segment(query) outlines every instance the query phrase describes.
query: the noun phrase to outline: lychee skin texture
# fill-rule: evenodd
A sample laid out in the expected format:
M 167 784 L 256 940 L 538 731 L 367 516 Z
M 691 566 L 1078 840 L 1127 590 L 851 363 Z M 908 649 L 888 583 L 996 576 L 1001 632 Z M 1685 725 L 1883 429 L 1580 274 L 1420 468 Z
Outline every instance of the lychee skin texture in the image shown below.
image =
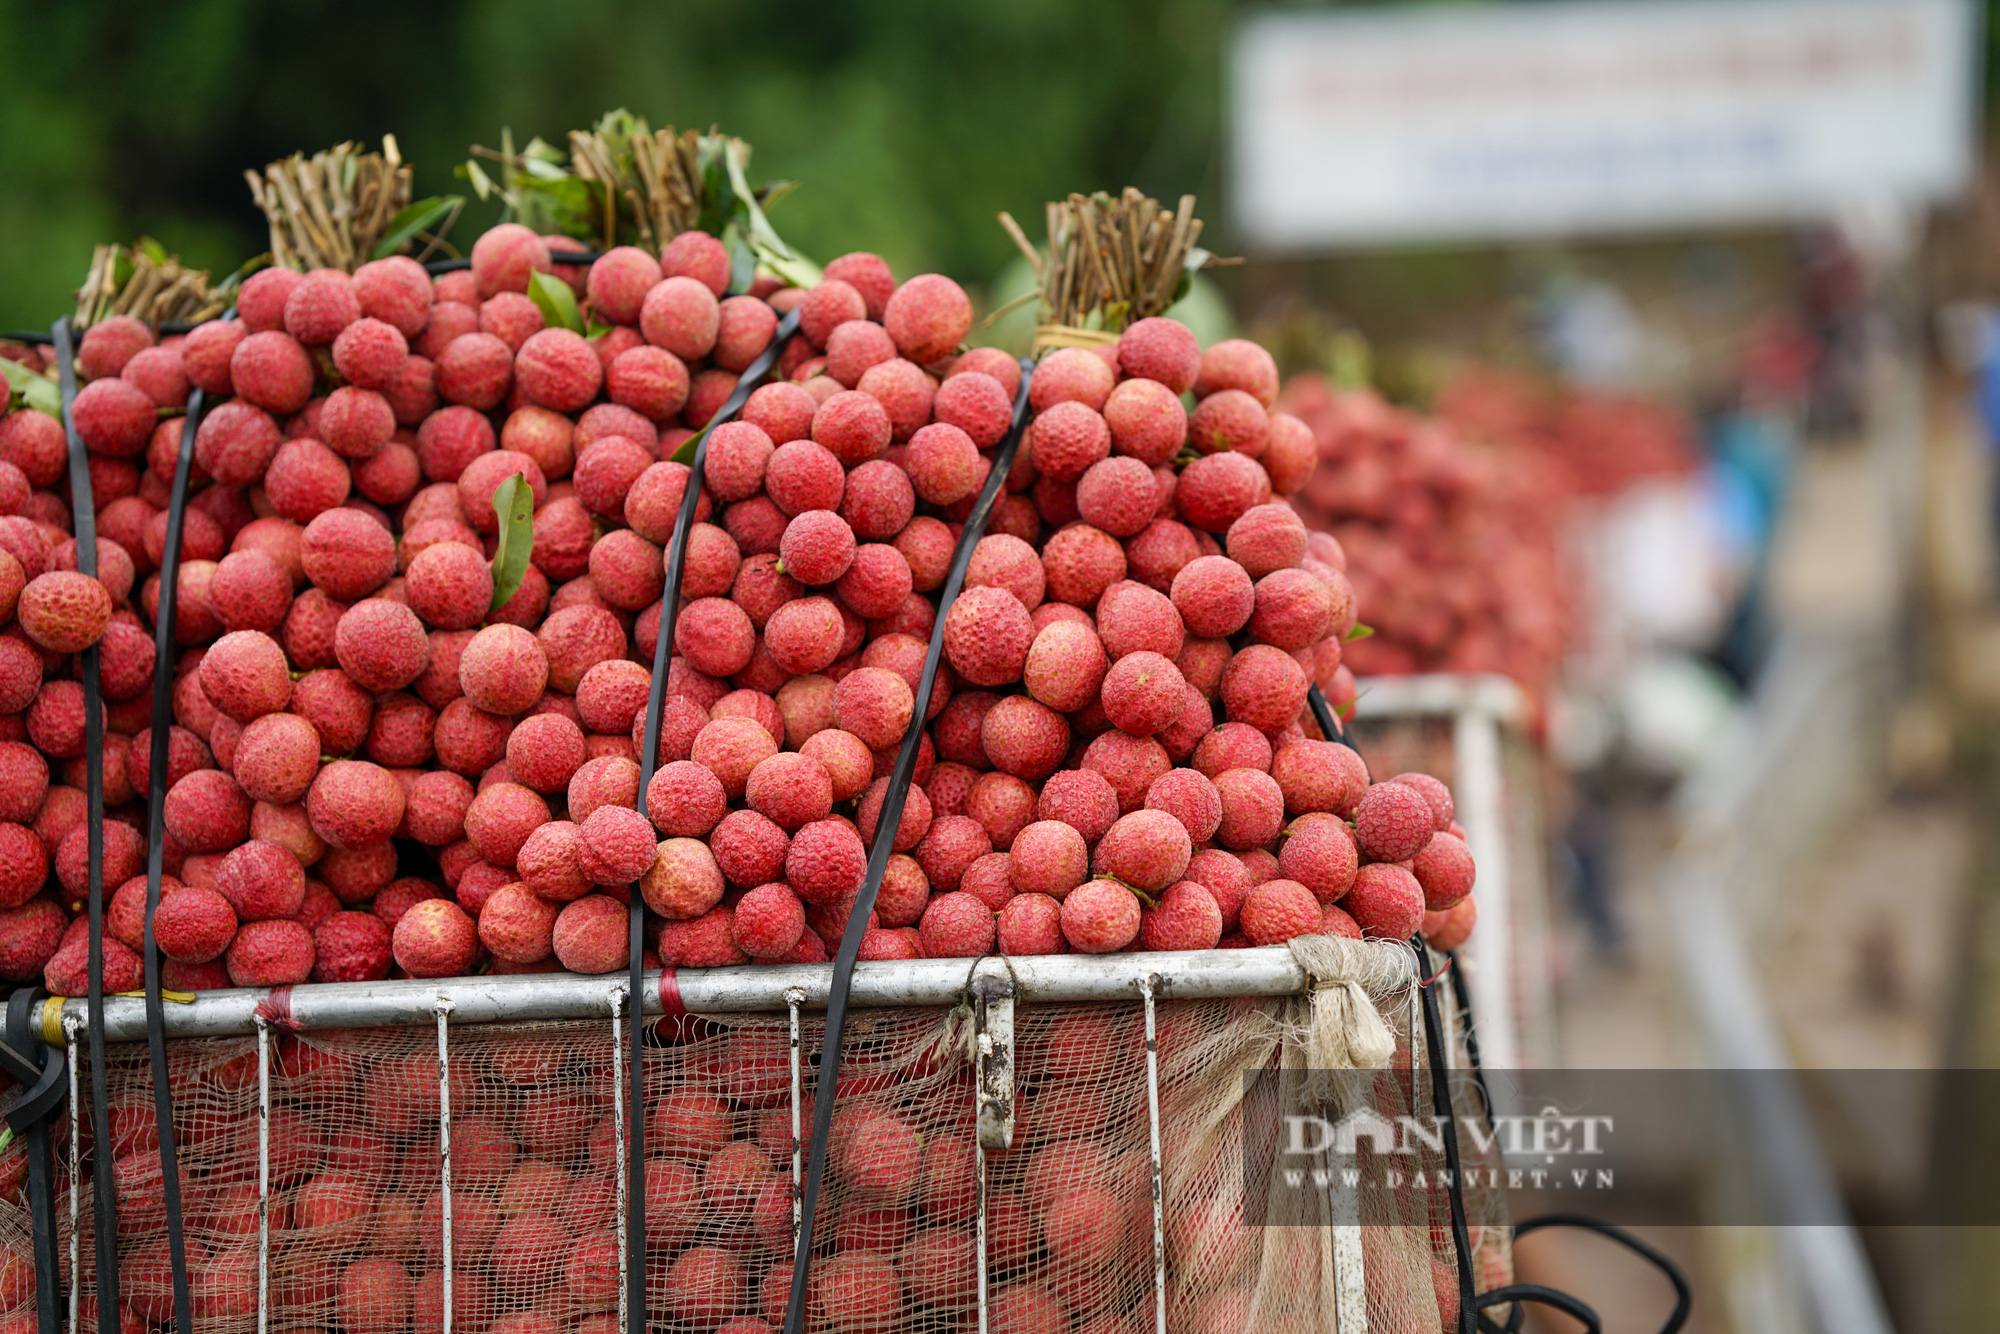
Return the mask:
M 557 959 L 568 971 L 592 975 L 601 975 L 627 967 L 630 958 L 629 937 L 629 908 L 625 902 L 607 894 L 591 894 L 565 905 L 558 917 L 552 935 L 552 948 Z
M 300 923 L 288 919 L 243 924 L 224 956 L 231 984 L 240 987 L 274 987 L 302 983 L 310 976 L 316 959 L 312 933 Z
M 1431 775 L 1420 773 L 1405 773 L 1393 777 L 1385 781 L 1406 785 L 1418 791 L 1432 808 L 1434 827 L 1439 833 L 1449 831 L 1455 815 L 1454 801 L 1449 788 L 1442 782 Z
M 1206 843 L 1213 837 L 1222 820 L 1222 804 L 1220 795 L 1210 780 L 1195 769 L 1178 768 L 1162 776 L 1149 786 L 1146 798 L 1146 808 L 1165 812 L 1180 821 L 1196 845 Z
M 1410 869 L 1422 888 L 1427 913 L 1449 909 L 1473 891 L 1477 870 L 1468 846 L 1464 840 L 1448 832 L 1440 832 L 1433 836 L 1422 851 L 1412 860 Z
M 1060 820 L 1040 819 L 1024 827 L 1015 838 L 1008 853 L 1011 882 L 1019 893 L 1042 895 L 1059 902 L 1086 879 L 1089 872 L 1089 853 L 1084 837 L 1071 825 Z
M 1032 640 L 1021 677 L 1030 696 L 1058 712 L 1073 713 L 1097 699 L 1109 664 L 1101 641 L 1091 624 L 1073 621 L 1055 621 L 1044 626 Z
M 468 332 L 452 340 L 439 354 L 435 363 L 435 383 L 438 394 L 448 402 L 483 412 L 493 409 L 505 401 L 513 385 L 513 350 L 498 336 L 483 332 Z
M 1222 821 L 1216 833 L 1216 841 L 1226 848 L 1240 852 L 1267 847 L 1276 837 L 1282 828 L 1284 811 L 1282 793 L 1273 779 L 1261 770 L 1239 768 L 1219 772 L 1212 780 L 1222 801 Z
M 504 291 L 527 292 L 533 272 L 550 273 L 554 266 L 548 243 L 529 228 L 519 223 L 505 223 L 489 229 L 475 241 L 472 254 L 472 270 L 480 297 L 485 298 Z
M 1165 729 L 1179 717 L 1187 700 L 1186 682 L 1172 660 L 1159 653 L 1143 651 L 1126 654 L 1113 663 L 1105 675 L 1101 696 L 1107 718 L 1122 731 L 1134 736 L 1151 736 Z
M 903 461 L 917 494 L 932 504 L 949 505 L 971 496 L 979 486 L 978 450 L 971 436 L 958 426 L 945 422 L 936 422 L 918 429 L 911 437 Z
M 416 612 L 409 607 L 386 599 L 365 599 L 344 612 L 335 626 L 335 656 L 342 670 L 362 688 L 377 692 L 398 690 L 418 680 L 429 664 L 430 641 Z
M 154 934 L 161 953 L 178 962 L 192 964 L 209 962 L 222 956 L 235 936 L 239 921 L 228 900 L 214 889 L 188 885 L 162 898 L 154 917 Z
M 1201 950 L 1215 948 L 1222 934 L 1221 912 L 1214 898 L 1204 886 L 1188 881 L 1181 881 L 1167 888 L 1161 895 L 1155 907 L 1142 913 L 1140 943 L 1144 949 L 1153 951 Z
M 548 682 L 549 664 L 534 633 L 517 626 L 503 624 L 486 626 L 466 646 L 460 660 L 459 678 L 466 698 L 477 707 L 489 713 L 510 717 L 526 711 L 541 695 Z
M 1102 409 L 1115 384 L 1115 376 L 1105 359 L 1088 350 L 1071 348 L 1052 352 L 1039 363 L 1030 379 L 1030 403 L 1037 413 L 1045 412 L 1059 402 L 1077 401 L 1094 410 Z
M 325 346 L 334 342 L 341 331 L 361 317 L 360 305 L 352 290 L 352 280 L 345 272 L 322 269 L 309 272 L 287 297 L 284 310 L 285 331 L 307 347 Z
M 1006 903 L 998 912 L 996 922 L 997 947 L 1002 954 L 1018 956 L 1067 953 L 1069 945 L 1062 933 L 1061 905 L 1054 898 L 1038 893 L 1021 893 Z
M 1092 880 L 1072 891 L 1061 903 L 1061 924 L 1064 937 L 1079 952 L 1097 954 L 1115 952 L 1124 948 L 1137 938 L 1142 924 L 1142 910 L 1138 898 L 1124 886 L 1109 880 Z
M 1323 916 L 1321 904 L 1307 888 L 1295 881 L 1276 879 L 1253 886 L 1246 895 L 1240 910 L 1240 929 L 1251 944 L 1258 946 L 1277 945 L 1296 936 L 1316 934 Z
M 1310 683 L 1302 667 L 1287 652 L 1269 645 L 1251 644 L 1238 652 L 1223 671 L 1220 691 L 1229 719 L 1247 724 L 1268 735 L 1278 734 L 1297 720 Z
M 867 850 L 858 833 L 843 821 L 829 818 L 804 825 L 793 837 L 785 858 L 785 880 L 806 903 L 817 905 L 833 904 L 858 892 L 866 872 Z
M 558 412 L 577 412 L 594 401 L 603 381 L 603 364 L 581 335 L 569 329 L 544 329 L 528 337 L 516 355 L 514 372 L 518 388 L 534 403 Z
M 356 600 L 382 586 L 396 571 L 396 539 L 383 525 L 363 512 L 349 509 L 330 509 L 313 518 L 300 537 L 300 554 L 306 578 L 332 598 Z
M 1011 392 L 992 376 L 981 372 L 963 372 L 949 376 L 934 394 L 932 408 L 935 421 L 953 426 L 963 431 L 978 449 L 992 448 L 1006 434 L 1011 425 L 1013 405 Z
M 1125 457 L 1109 457 L 1092 465 L 1078 482 L 1076 496 L 1079 515 L 1086 522 L 1116 537 L 1131 537 L 1144 530 L 1154 517 L 1158 502 L 1151 469 L 1139 460 Z
M 378 319 L 364 317 L 347 326 L 334 341 L 332 354 L 336 368 L 349 383 L 364 389 L 387 391 L 396 387 L 409 351 L 405 335 L 392 325 Z
M 772 883 L 752 888 L 738 902 L 730 925 L 737 947 L 754 959 L 774 960 L 782 957 L 795 947 L 804 933 L 806 925 L 804 904 L 787 885 Z
M 470 917 L 454 902 L 442 898 L 425 900 L 411 906 L 396 924 L 392 934 L 392 952 L 397 963 L 416 978 L 460 976 L 469 969 L 479 953 L 478 930 Z
M 1294 821 L 1279 850 L 1278 863 L 1280 876 L 1305 884 L 1322 904 L 1330 904 L 1342 898 L 1352 884 L 1359 862 L 1357 849 L 1345 823 L 1337 818 L 1313 818 Z
M 1340 906 L 1360 926 L 1365 937 L 1400 941 L 1409 939 L 1421 926 L 1425 910 L 1423 889 L 1415 876 L 1400 866 L 1384 862 L 1361 867 Z
M 947 614 L 944 632 L 945 654 L 953 670 L 968 685 L 984 687 L 1003 685 L 1020 679 L 1034 633 L 1029 613 L 1014 595 L 998 587 L 965 588 Z
M 333 914 L 314 929 L 313 938 L 316 959 L 314 975 L 319 981 L 334 982 L 376 981 L 386 978 L 392 962 L 390 926 L 372 912 L 341 911 Z
M 991 952 L 995 941 L 995 918 L 993 910 L 974 895 L 959 890 L 934 896 L 923 915 L 918 928 L 925 958 L 976 958 Z
M 664 279 L 649 290 L 642 302 L 639 323 L 647 342 L 670 352 L 683 361 L 691 363 L 707 356 L 715 344 L 720 325 L 720 307 L 715 295 L 706 285 L 695 279 L 678 275 Z
M 663 278 L 660 266 L 655 258 L 637 247 L 619 246 L 607 252 L 591 266 L 587 282 L 587 292 L 593 310 L 612 324 L 635 325 L 646 293 Z
M 288 851 L 272 843 L 253 840 L 226 854 L 217 870 L 214 887 L 228 901 L 238 920 L 246 922 L 294 917 L 304 900 L 305 880 L 303 869 Z
M 583 873 L 592 883 L 601 885 L 626 884 L 640 877 L 655 861 L 657 844 L 650 821 L 633 809 L 606 805 L 592 812 L 579 826 L 578 862 Z
M 208 648 L 199 665 L 201 690 L 220 712 L 240 723 L 247 723 L 262 715 L 283 710 L 292 695 L 289 668 L 283 649 L 269 636 L 257 631 L 237 631 L 224 635 Z
M 1144 809 L 1126 814 L 1113 824 L 1098 845 L 1094 855 L 1099 872 L 1110 874 L 1141 892 L 1152 894 L 1181 879 L 1192 854 L 1192 842 L 1182 822 L 1164 811 Z
M 400 783 L 385 768 L 366 761 L 338 760 L 323 767 L 306 796 L 307 812 L 315 832 L 333 847 L 355 849 L 373 847 L 390 839 L 401 821 L 406 800 Z
M 1425 912 L 1421 930 L 1427 943 L 1434 949 L 1446 953 L 1453 952 L 1463 945 L 1475 928 L 1477 917 L 1477 905 L 1473 898 L 1467 897 L 1451 908 L 1438 912 Z
M 833 583 L 845 575 L 855 559 L 856 543 L 852 529 L 838 514 L 828 510 L 809 510 L 798 515 L 787 525 L 780 546 L 780 555 L 785 572 L 808 586 L 822 586 Z
M 1175 502 L 1185 520 L 1196 529 L 1211 534 L 1223 534 L 1244 512 L 1269 500 L 1271 492 L 1269 476 L 1256 460 L 1232 450 L 1198 459 L 1181 472 L 1175 491 Z
M 1177 320 L 1161 317 L 1148 317 L 1127 327 L 1117 343 L 1118 367 L 1125 378 L 1158 381 L 1177 395 L 1186 392 L 1194 386 L 1201 364 L 1201 350 L 1194 334 Z
M 1374 783 L 1363 795 L 1354 812 L 1356 843 L 1364 855 L 1376 862 L 1400 862 L 1415 857 L 1429 842 L 1435 830 L 1432 809 L 1422 793 L 1400 782 Z
M 991 763 L 1000 771 L 1034 783 L 1045 779 L 1061 765 L 1069 746 L 1070 728 L 1063 716 L 1051 707 L 1025 696 L 1007 696 L 998 701 L 986 714 L 981 724 L 981 743 Z
M 1348 816 L 1368 787 L 1366 768 L 1357 752 L 1335 742 L 1310 739 L 1285 746 L 1273 757 L 1269 769 L 1284 793 L 1288 814 L 1297 815 L 1317 810 Z
M 67 571 L 49 571 L 30 580 L 19 594 L 15 609 L 22 628 L 39 646 L 60 654 L 79 653 L 101 639 L 113 613 L 110 593 L 100 581 L 84 574 Z
M 1238 562 L 1226 556 L 1201 556 L 1183 566 L 1173 578 L 1170 595 L 1190 634 L 1202 638 L 1225 638 L 1246 625 L 1255 608 L 1256 592 L 1251 576 Z
M 1028 441 L 1035 469 L 1052 482 L 1076 482 L 1094 464 L 1106 458 L 1110 451 L 1110 435 L 1103 416 L 1083 403 L 1066 400 L 1039 414 L 1030 428 Z
M 952 354 L 971 329 L 972 309 L 969 298 L 957 283 L 942 275 L 928 274 L 914 277 L 897 289 L 884 306 L 882 321 L 903 356 L 922 366 Z

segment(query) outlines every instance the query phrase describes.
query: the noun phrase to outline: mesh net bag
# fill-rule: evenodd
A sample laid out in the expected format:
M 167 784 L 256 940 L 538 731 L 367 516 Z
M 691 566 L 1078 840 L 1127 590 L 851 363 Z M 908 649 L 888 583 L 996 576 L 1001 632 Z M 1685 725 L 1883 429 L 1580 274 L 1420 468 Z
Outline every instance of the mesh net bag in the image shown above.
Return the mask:
M 203 1332 L 257 1330 L 260 1290 L 267 1292 L 266 1329 L 442 1330 L 447 1242 L 437 1030 L 396 1027 L 268 1035 L 268 1248 L 260 1281 L 260 1051 L 258 1037 L 175 1040 L 170 1052 L 194 1317 Z M 1166 1321 L 1170 1331 L 1335 1330 L 1345 1282 L 1375 1331 L 1450 1329 L 1457 1288 L 1446 1192 L 1430 1184 L 1364 1197 L 1352 1227 L 1330 1228 L 1325 1194 L 1303 1209 L 1246 1167 L 1246 1071 L 1303 1071 L 1299 1097 L 1315 1100 L 1340 1083 L 1318 1072 L 1362 1070 L 1377 1108 L 1392 1117 L 1428 1104 L 1423 1052 L 1411 1070 L 1410 991 L 1370 997 L 1357 983 L 1350 942 L 1306 937 L 1293 950 L 1319 984 L 1306 996 L 1162 1001 L 1156 1007 Z M 620 1035 L 609 1016 L 448 1029 L 451 1329 L 617 1334 L 622 1289 Z M 1015 1025 L 1016 1119 L 1011 1148 L 983 1155 L 988 1327 L 994 1331 L 1111 1334 L 1155 1328 L 1154 1217 L 1145 1006 L 1130 1002 L 1020 1006 Z M 860 1011 L 850 1017 L 815 1248 L 808 1328 L 907 1332 L 977 1328 L 981 1194 L 970 1008 Z M 657 1329 L 747 1332 L 784 1322 L 794 1233 L 793 1126 L 810 1124 L 820 1020 L 801 1015 L 804 1103 L 794 1106 L 789 1015 L 744 1013 L 662 1022 L 646 1050 L 648 1322 Z M 173 1304 L 149 1078 L 143 1044 L 110 1050 L 121 1294 L 131 1328 L 172 1322 Z M 1506 1281 L 1505 1223 L 1496 1198 L 1469 1197 L 1482 1289 Z M 87 1142 L 80 1157 L 78 1313 L 94 1310 Z M 19 1204 L 0 1204 L 7 1254 L 26 1256 L 28 1219 Z M 56 1175 L 64 1270 L 71 1265 L 68 1149 Z M 1434 1152 L 1413 1163 L 1426 1181 L 1444 1164 Z

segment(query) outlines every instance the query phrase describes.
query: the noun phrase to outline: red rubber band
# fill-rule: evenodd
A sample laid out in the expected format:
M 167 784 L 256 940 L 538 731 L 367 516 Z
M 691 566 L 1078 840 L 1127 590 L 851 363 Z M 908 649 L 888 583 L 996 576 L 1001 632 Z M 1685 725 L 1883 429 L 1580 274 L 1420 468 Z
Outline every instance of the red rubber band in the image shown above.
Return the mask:
M 257 1006 L 254 1014 L 282 1032 L 294 1033 L 299 1031 L 299 1026 L 292 1016 L 290 1002 L 292 986 L 286 985 L 275 988 Z
M 1447 955 L 1445 961 L 1436 972 L 1429 978 L 1418 982 L 1418 988 L 1427 988 L 1444 977 L 1450 970 L 1455 960 L 1455 955 Z
M 663 1011 L 663 1017 L 670 1020 L 677 1020 L 687 1017 L 688 1011 L 682 999 L 676 976 L 676 969 L 670 966 L 662 969 L 658 985 L 658 995 Z

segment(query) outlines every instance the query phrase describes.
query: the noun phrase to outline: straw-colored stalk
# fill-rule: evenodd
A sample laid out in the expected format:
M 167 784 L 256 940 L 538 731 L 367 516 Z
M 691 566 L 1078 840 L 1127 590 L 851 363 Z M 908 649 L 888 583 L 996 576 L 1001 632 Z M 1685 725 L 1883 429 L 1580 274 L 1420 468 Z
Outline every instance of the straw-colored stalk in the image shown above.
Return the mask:
M 627 242 L 657 255 L 673 237 L 698 225 L 702 194 L 697 131 L 678 133 L 670 126 L 648 134 L 633 134 L 627 140 L 628 160 L 602 130 L 571 131 L 571 171 L 603 193 L 604 249 Z M 638 232 L 630 238 L 616 235 L 621 198 Z
M 1000 222 L 1037 272 L 1040 312 L 1037 348 L 1092 345 L 1111 341 L 1133 321 L 1161 314 L 1172 305 L 1203 224 L 1193 216 L 1194 196 L 1183 196 L 1173 212 L 1134 188 L 1127 187 L 1120 196 L 1074 194 L 1046 205 L 1047 255 L 1038 251 L 1012 217 L 1001 213 Z
M 403 162 L 393 135 L 384 135 L 382 153 L 365 153 L 351 140 L 308 157 L 299 154 L 245 174 L 255 201 L 268 220 L 272 260 L 276 265 L 301 270 L 329 267 L 349 273 L 370 259 L 393 219 L 411 202 L 412 168 Z
M 195 323 L 220 315 L 227 305 L 227 298 L 210 293 L 208 271 L 186 269 L 176 256 L 165 255 L 156 244 L 143 239 L 133 246 L 98 245 L 84 285 L 76 293 L 75 324 L 86 328 L 114 315 L 131 315 L 157 330 L 163 322 Z

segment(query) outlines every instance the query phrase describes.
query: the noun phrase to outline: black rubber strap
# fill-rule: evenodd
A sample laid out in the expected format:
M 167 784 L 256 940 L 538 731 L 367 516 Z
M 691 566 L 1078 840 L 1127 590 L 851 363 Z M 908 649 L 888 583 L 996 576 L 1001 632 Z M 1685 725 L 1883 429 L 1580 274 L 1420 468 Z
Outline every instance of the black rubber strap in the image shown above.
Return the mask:
M 1452 1101 L 1440 1005 L 1435 986 L 1424 985 L 1418 988 L 1422 1006 L 1427 1062 L 1430 1075 L 1433 1110 L 1443 1138 L 1448 1176 L 1448 1194 L 1460 1300 L 1458 1334 L 1478 1334 L 1472 1250 L 1463 1193 L 1457 1121 Z M 1419 961 L 1429 961 L 1430 954 L 1420 935 L 1410 941 Z
M 1559 1310 L 1583 1324 L 1588 1334 L 1602 1334 L 1602 1324 L 1594 1309 L 1572 1295 L 1543 1285 L 1522 1283 L 1505 1286 L 1480 1295 L 1477 1300 L 1477 1325 L 1474 1334 L 1512 1334 L 1519 1329 L 1525 1314 L 1523 1303 L 1532 1302 Z M 1510 1303 L 1513 1308 L 1507 1326 L 1498 1325 L 1482 1313 L 1486 1308 Z
M 560 251 L 551 250 L 552 259 L 556 264 L 571 265 L 588 265 L 603 257 L 601 252 L 587 249 L 579 251 L 564 250 Z M 471 270 L 474 262 L 468 257 L 425 262 L 423 266 L 428 274 L 435 276 L 451 272 Z
M 796 308 L 783 316 L 764 352 L 742 373 L 728 398 L 702 430 L 696 446 L 668 551 L 642 748 L 636 808 L 641 815 L 648 815 L 647 789 L 657 765 L 660 721 L 670 667 L 678 598 L 683 579 L 686 553 L 701 493 L 707 443 L 713 428 L 734 419 L 760 381 L 775 367 L 783 348 L 798 329 L 800 314 Z M 627 1039 L 630 1065 L 627 1120 L 627 1334 L 646 1334 L 645 1241 L 644 1100 L 642 1063 L 644 1039 L 644 899 L 637 880 L 629 890 L 629 1006 Z
M 1450 963 L 1459 965 L 1449 969 L 1454 998 L 1460 1014 L 1460 1031 L 1470 1067 L 1479 1088 L 1484 1109 L 1490 1121 L 1494 1111 L 1494 1103 L 1483 1066 L 1476 1026 L 1474 1022 L 1471 998 L 1464 968 L 1454 952 L 1447 956 Z
M 86 736 L 88 879 L 88 1001 L 93 1139 L 94 1211 L 100 1334 L 120 1334 L 116 1237 L 116 1202 L 106 1081 L 103 1003 L 103 721 L 99 681 L 99 651 L 95 644 L 79 655 L 84 701 Z M 52 329 L 59 371 L 64 422 L 67 437 L 77 570 L 95 578 L 97 571 L 94 504 L 87 450 L 74 422 L 73 408 L 77 387 L 70 322 L 67 317 L 57 320 Z
M 1308 703 L 1325 738 L 1360 752 L 1354 744 L 1344 723 L 1332 708 L 1317 684 L 1311 684 L 1307 693 Z
M 1676 1295 L 1675 1306 L 1658 1334 L 1677 1334 L 1685 1325 L 1692 1309 L 1692 1289 L 1687 1275 L 1676 1262 L 1664 1253 L 1625 1229 L 1586 1216 L 1573 1214 L 1547 1214 L 1520 1222 L 1512 1229 L 1515 1239 L 1548 1228 L 1562 1228 L 1589 1231 L 1610 1239 L 1651 1263 L 1667 1277 Z M 1480 1329 L 1487 1334 L 1514 1334 L 1521 1326 L 1523 1315 L 1517 1307 L 1504 1327 L 1482 1316 Z M 1481 1307 L 1500 1304 L 1502 1299 L 1489 1292 L 1481 1297 Z M 1502 1294 L 1513 1289 L 1498 1289 Z
M 4 1110 L 7 1124 L 24 1137 L 28 1168 L 28 1192 L 34 1259 L 38 1334 L 60 1334 L 60 1312 L 57 1304 L 61 1288 L 49 1120 L 58 1113 L 66 1098 L 67 1057 L 62 1049 L 43 1040 L 34 1023 L 42 990 L 23 986 L 8 998 L 5 1044 L 0 1044 L 0 1061 L 18 1082 L 23 1092 Z
M 181 1334 L 195 1334 L 192 1317 L 170 1080 L 164 1024 L 160 955 L 155 934 L 155 918 L 161 898 L 164 849 L 164 809 L 169 773 L 170 746 L 164 744 L 167 719 L 171 719 L 176 640 L 177 586 L 185 511 L 198 424 L 207 396 L 197 388 L 190 396 L 170 492 L 156 615 L 153 697 L 153 744 L 150 749 L 147 884 L 143 952 L 147 1036 L 164 1187 L 176 1327 Z M 235 318 L 233 309 L 222 318 Z
M 829 993 L 802 1202 L 801 1225 L 796 1243 L 793 1274 L 784 1333 L 803 1334 L 816 1207 L 824 1171 L 839 1074 L 847 1003 L 858 952 L 886 870 L 912 778 L 941 659 L 946 618 L 963 585 L 970 559 L 1001 493 L 1030 415 L 1028 389 L 1034 363 L 1024 359 L 1009 431 L 996 450 L 988 478 L 966 520 L 941 590 L 936 617 L 913 706 L 912 720 L 887 783 L 864 883 L 852 906 L 836 958 Z

